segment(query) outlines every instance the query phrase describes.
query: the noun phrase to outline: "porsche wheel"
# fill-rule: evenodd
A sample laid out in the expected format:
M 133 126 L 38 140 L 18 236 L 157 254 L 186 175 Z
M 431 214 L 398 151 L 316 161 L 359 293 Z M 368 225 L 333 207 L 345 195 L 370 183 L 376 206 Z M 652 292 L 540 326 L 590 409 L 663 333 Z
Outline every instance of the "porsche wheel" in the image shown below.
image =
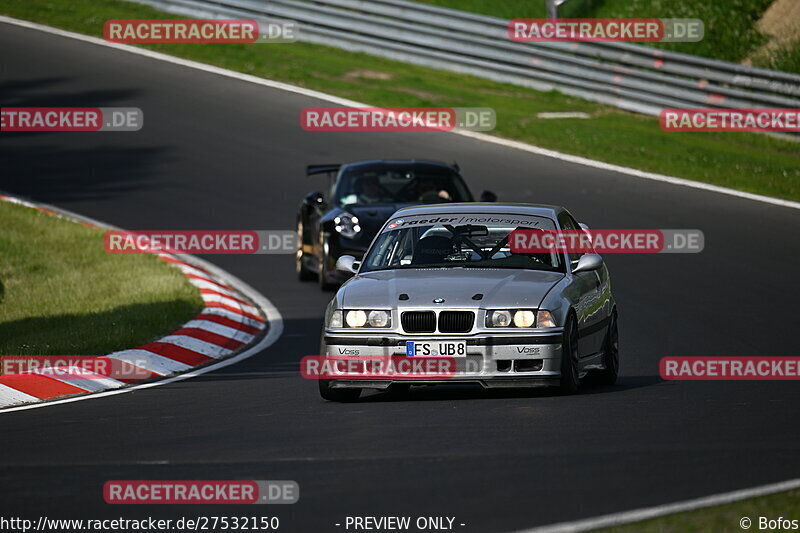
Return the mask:
M 332 274 L 329 265 L 330 259 L 324 251 L 319 264 L 318 280 L 321 290 L 326 291 L 330 291 L 336 288 L 337 284 L 333 281 L 331 281 Z
M 305 265 L 303 248 L 304 244 L 303 233 L 303 226 L 302 221 L 298 221 L 297 226 L 297 246 L 296 259 L 295 263 L 297 276 L 300 281 L 311 281 L 315 279 L 315 275 L 313 271 L 309 270 Z

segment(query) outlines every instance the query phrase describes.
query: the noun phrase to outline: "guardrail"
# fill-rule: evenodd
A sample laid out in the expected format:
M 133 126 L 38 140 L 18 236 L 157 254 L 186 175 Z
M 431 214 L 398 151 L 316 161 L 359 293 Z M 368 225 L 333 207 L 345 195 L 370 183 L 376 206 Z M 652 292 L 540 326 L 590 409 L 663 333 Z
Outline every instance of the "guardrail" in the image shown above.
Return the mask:
M 135 0 L 173 13 L 196 17 L 243 18 L 292 20 L 298 23 L 298 40 L 367 53 L 415 64 L 462 73 L 539 90 L 551 90 L 645 114 L 656 115 L 665 107 L 753 108 L 760 107 L 800 108 L 800 75 L 768 70 L 627 43 L 521 43 L 509 41 L 507 20 L 401 0 Z

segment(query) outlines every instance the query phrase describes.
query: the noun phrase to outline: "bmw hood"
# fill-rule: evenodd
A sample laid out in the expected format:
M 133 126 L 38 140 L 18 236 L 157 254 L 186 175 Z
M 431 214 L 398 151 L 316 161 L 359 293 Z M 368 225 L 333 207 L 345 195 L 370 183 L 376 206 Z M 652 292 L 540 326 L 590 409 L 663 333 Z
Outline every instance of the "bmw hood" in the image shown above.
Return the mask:
M 413 307 L 450 308 L 501 308 L 506 307 L 537 308 L 549 290 L 564 277 L 562 273 L 516 269 L 414 269 L 371 272 L 352 279 L 342 287 L 339 294 L 342 307 L 381 308 Z M 407 294 L 408 300 L 398 300 L 401 294 Z M 477 294 L 483 295 L 480 301 L 472 298 Z M 442 303 L 434 303 L 433 299 L 444 299 Z

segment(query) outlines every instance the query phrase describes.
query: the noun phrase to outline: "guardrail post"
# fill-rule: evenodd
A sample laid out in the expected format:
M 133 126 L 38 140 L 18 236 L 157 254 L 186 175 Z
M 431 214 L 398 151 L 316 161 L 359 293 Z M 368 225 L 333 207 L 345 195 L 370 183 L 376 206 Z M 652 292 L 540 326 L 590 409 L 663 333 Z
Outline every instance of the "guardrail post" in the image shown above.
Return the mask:
M 546 6 L 547 18 L 554 19 L 558 18 L 558 4 L 559 4 L 558 0 L 546 0 Z
M 558 7 L 563 4 L 569 0 L 546 0 L 547 19 L 548 18 L 554 19 L 558 18 Z

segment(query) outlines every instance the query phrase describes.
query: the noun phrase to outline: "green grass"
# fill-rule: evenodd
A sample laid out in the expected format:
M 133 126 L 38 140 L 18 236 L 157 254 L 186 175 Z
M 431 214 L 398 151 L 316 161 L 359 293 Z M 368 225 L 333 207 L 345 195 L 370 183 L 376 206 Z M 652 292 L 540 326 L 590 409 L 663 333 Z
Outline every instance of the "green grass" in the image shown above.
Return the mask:
M 641 17 L 668 18 L 698 18 L 703 20 L 705 25 L 705 35 L 702 41 L 694 43 L 649 43 L 660 48 L 724 60 L 739 62 L 768 40 L 756 27 L 756 23 L 773 0 L 606 0 L 599 2 L 591 2 L 580 16 L 601 18 L 612 17 L 632 18 Z
M 759 54 L 753 57 L 753 65 L 759 67 L 780 70 L 785 72 L 800 73 L 800 39 L 786 43 L 766 57 Z
M 609 18 L 699 18 L 705 22 L 705 35 L 702 41 L 695 43 L 646 43 L 650 46 L 735 62 L 741 61 L 769 39 L 758 31 L 755 25 L 773 0 L 570 0 L 559 8 L 559 17 L 564 18 L 576 17 Z M 505 18 L 540 18 L 545 16 L 545 1 L 515 0 L 415 0 L 425 3 Z M 776 62 L 774 68 L 796 72 L 800 71 L 791 69 L 792 63 Z M 793 47 L 794 53 L 800 53 L 800 47 Z
M 800 144 L 761 135 L 741 133 L 666 133 L 660 130 L 656 119 L 566 96 L 556 92 L 539 92 L 468 76 L 420 67 L 363 54 L 350 53 L 334 48 L 302 43 L 287 44 L 170 44 L 144 45 L 147 48 L 271 79 L 283 81 L 379 106 L 425 106 L 490 107 L 496 109 L 498 120 L 495 135 L 595 159 L 777 197 L 800 200 Z M 176 18 L 146 6 L 114 0 L 74 0 L 68 3 L 49 0 L 0 0 L 0 13 L 92 35 L 101 35 L 104 20 L 115 18 Z M 538 119 L 536 114 L 543 111 L 581 111 L 591 114 L 591 119 Z
M 105 253 L 103 246 L 103 230 L 88 227 L 20 205 L 0 201 L 0 276 L 3 288 L 0 292 L 0 355 L 101 355 L 142 345 L 174 331 L 202 310 L 202 301 L 198 292 L 179 271 L 152 255 L 122 255 Z
M 651 520 L 639 522 L 627 525 L 598 530 L 603 533 L 726 533 L 746 530 L 740 527 L 740 520 L 745 517 L 751 520 L 750 531 L 768 531 L 768 529 L 759 529 L 759 516 L 772 520 L 782 517 L 792 520 L 800 520 L 800 515 L 796 512 L 800 507 L 800 490 L 786 492 L 699 510 L 671 515 Z

